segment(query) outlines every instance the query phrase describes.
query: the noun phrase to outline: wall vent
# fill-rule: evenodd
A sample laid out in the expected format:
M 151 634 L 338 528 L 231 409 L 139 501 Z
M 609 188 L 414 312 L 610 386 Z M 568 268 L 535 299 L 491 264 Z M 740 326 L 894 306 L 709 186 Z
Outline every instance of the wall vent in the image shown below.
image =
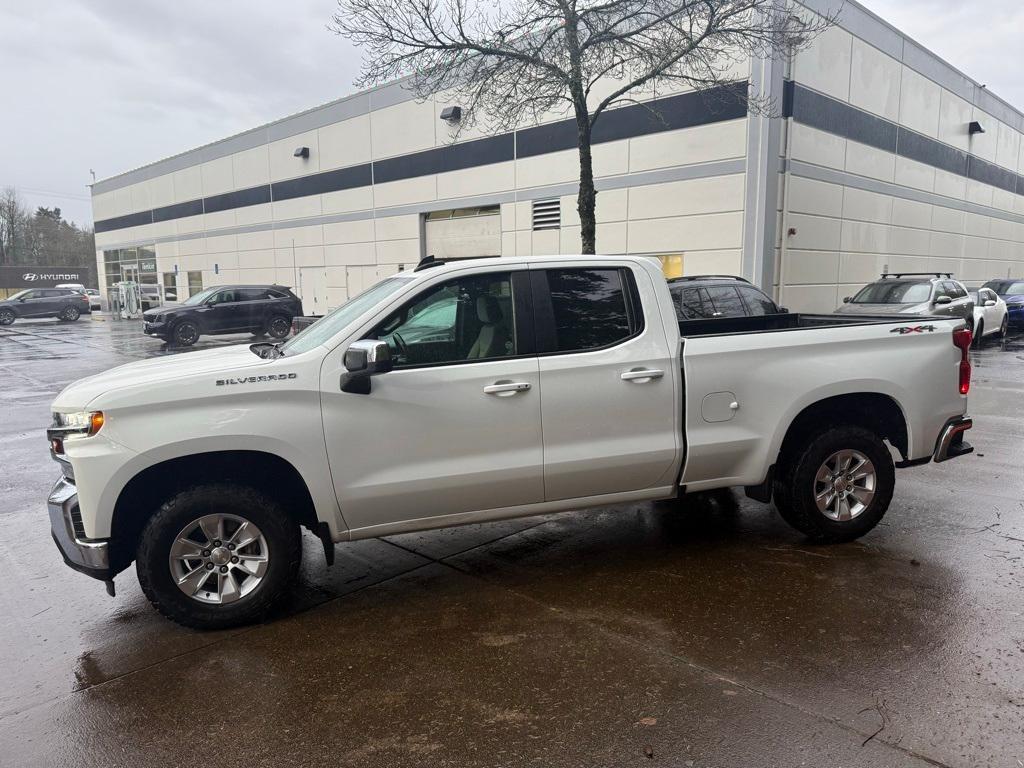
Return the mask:
M 532 204 L 532 228 L 534 231 L 555 229 L 559 229 L 561 224 L 560 207 L 560 199 L 556 199 L 538 200 L 534 200 Z

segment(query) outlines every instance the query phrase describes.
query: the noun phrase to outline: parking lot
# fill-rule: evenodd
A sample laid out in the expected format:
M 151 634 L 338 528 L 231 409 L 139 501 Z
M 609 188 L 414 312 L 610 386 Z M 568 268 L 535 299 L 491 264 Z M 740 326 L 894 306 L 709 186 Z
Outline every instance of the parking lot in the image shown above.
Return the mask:
M 0 531 L 0 667 L 7 672 L 0 693 L 0 764 L 33 766 L 296 765 L 473 766 L 817 766 L 1024 766 L 1024 337 L 990 342 L 973 354 L 971 456 L 898 473 L 895 500 L 881 526 L 857 543 L 812 547 L 770 510 L 735 491 L 663 502 L 339 544 L 335 566 L 326 568 L 319 542 L 308 534 L 300 583 L 286 610 L 263 625 L 216 633 L 191 632 L 162 618 L 146 603 L 132 569 L 117 576 L 117 598 L 106 597 L 102 584 L 66 569 L 50 537 L 44 499 L 57 474 L 44 435 L 51 399 L 69 382 L 126 362 L 174 351 L 142 336 L 139 324 L 96 315 L 73 324 L 31 320 L 0 329 Z M 202 339 L 196 349 L 248 340 L 239 336 Z

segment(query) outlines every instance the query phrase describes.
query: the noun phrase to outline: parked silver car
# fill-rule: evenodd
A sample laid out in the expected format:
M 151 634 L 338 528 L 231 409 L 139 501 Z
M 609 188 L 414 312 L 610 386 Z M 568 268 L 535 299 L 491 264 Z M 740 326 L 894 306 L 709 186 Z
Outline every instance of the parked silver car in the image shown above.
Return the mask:
M 963 284 L 953 279 L 951 273 L 933 273 L 883 273 L 880 280 L 870 283 L 851 297 L 844 298 L 844 303 L 835 312 L 842 314 L 858 314 L 875 315 L 896 313 L 961 317 L 974 328 L 974 301 Z

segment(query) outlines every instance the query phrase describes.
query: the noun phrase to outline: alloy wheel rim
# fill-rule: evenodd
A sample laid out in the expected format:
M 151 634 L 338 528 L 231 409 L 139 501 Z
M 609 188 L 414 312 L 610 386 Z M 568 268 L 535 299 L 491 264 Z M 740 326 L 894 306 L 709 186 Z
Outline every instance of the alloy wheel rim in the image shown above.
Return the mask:
M 257 590 L 265 578 L 269 565 L 269 549 L 264 535 L 254 523 L 237 515 L 215 513 L 197 518 L 182 528 L 172 543 L 168 559 L 171 576 L 178 588 L 189 598 L 205 604 L 220 605 L 232 603 L 244 598 Z
M 815 502 L 819 511 L 830 520 L 844 522 L 854 519 L 864 512 L 872 501 L 877 484 L 877 475 L 875 467 L 868 457 L 859 451 L 851 449 L 844 449 L 835 452 L 826 459 L 817 472 L 813 483 Z
M 12 323 L 14 319 L 14 314 L 8 310 L 4 310 L 6 311 L 0 312 L 0 324 L 5 325 Z
M 178 338 L 181 343 L 189 343 L 195 341 L 196 333 L 194 328 L 191 324 L 187 324 L 178 328 Z
M 290 328 L 290 324 L 280 318 L 273 321 L 270 328 L 272 334 L 276 336 L 282 337 L 287 334 L 287 333 Z

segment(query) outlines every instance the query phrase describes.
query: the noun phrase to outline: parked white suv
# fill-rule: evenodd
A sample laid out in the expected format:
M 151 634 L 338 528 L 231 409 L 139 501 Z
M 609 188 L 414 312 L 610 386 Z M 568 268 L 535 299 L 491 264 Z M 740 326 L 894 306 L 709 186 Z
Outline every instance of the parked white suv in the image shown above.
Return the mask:
M 697 491 L 743 485 L 750 497 L 774 503 L 787 521 L 814 540 L 846 542 L 870 531 L 887 511 L 894 488 L 894 467 L 944 460 L 972 451 L 965 441 L 971 331 L 959 319 L 776 315 L 686 321 L 682 335 L 668 287 L 656 264 L 641 257 L 551 257 L 434 261 L 382 281 L 282 345 L 263 343 L 135 362 L 74 383 L 57 396 L 49 439 L 63 474 L 48 499 L 53 535 L 68 565 L 108 582 L 134 561 L 144 591 L 160 612 L 194 628 L 226 627 L 258 618 L 287 591 L 299 565 L 301 525 L 320 536 L 329 563 L 337 542 L 468 523 L 666 498 Z

